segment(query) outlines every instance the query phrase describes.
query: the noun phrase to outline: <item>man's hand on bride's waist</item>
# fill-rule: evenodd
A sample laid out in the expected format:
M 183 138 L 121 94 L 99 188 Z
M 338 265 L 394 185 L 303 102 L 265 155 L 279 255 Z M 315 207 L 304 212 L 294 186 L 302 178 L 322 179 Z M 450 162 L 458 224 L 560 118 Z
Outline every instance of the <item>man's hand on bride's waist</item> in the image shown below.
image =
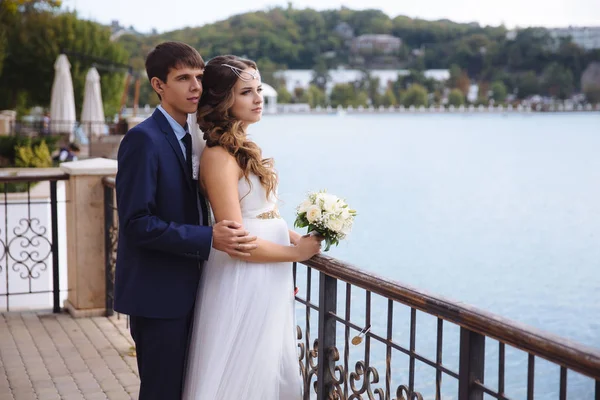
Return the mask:
M 257 236 L 249 236 L 249 232 L 244 229 L 242 225 L 234 221 L 223 220 L 213 225 L 213 248 L 224 252 L 233 257 L 247 257 L 251 255 L 251 251 L 257 248 L 256 240 Z

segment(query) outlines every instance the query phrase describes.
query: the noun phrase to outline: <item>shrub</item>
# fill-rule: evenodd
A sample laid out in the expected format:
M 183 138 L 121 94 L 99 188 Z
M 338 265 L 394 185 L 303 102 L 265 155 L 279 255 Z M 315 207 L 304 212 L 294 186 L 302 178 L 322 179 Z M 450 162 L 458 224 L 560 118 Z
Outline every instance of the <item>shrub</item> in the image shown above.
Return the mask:
M 43 140 L 36 146 L 32 145 L 31 142 L 25 145 L 16 147 L 15 152 L 15 166 L 21 168 L 47 168 L 52 166 L 52 159 L 50 151 L 44 140 Z

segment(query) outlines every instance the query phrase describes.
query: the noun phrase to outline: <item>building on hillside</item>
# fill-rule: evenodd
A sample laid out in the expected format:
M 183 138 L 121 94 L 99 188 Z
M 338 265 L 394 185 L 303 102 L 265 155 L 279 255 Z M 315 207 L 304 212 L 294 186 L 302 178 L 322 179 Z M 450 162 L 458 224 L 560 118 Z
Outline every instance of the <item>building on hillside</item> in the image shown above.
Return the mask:
M 547 29 L 539 28 L 538 30 L 540 35 L 547 33 L 553 40 L 549 46 L 550 49 L 555 51 L 560 47 L 561 40 L 570 38 L 573 43 L 586 50 L 600 49 L 600 27 L 574 27 L 570 26 L 565 28 L 553 28 Z M 519 29 L 516 29 L 506 32 L 506 40 L 515 40 L 519 32 Z
M 275 77 L 285 81 L 286 89 L 292 94 L 296 88 L 308 89 L 314 77 L 314 71 L 307 69 L 300 69 L 296 70 L 283 70 L 275 72 Z M 339 68 L 328 70 L 328 79 L 326 85 L 326 93 L 330 93 L 334 85 L 338 84 L 353 83 L 363 78 L 363 71 L 356 69 L 350 69 Z M 404 69 L 370 69 L 369 71 L 372 77 L 379 78 L 380 90 L 383 93 L 389 84 L 397 80 L 399 75 L 407 75 L 411 71 Z M 425 77 L 441 82 L 448 80 L 450 76 L 449 70 L 445 69 L 432 69 L 424 71 Z
M 127 34 L 130 34 L 138 36 L 144 36 L 143 34 L 135 30 L 133 26 L 127 27 L 121 26 L 118 20 L 113 20 L 110 25 L 111 33 L 110 40 L 113 41 L 117 40 L 120 37 Z M 152 34 L 156 34 L 156 30 L 153 30 Z
M 356 55 L 368 55 L 375 54 L 390 55 L 397 54 L 400 50 L 402 43 L 401 39 L 391 35 L 381 34 L 369 34 L 363 35 L 357 37 L 352 40 L 351 49 L 352 53 Z
M 579 27 L 557 28 L 549 29 L 550 36 L 555 40 L 557 46 L 560 44 L 560 39 L 565 39 L 570 37 L 573 43 L 586 50 L 600 49 L 600 26 L 598 27 Z

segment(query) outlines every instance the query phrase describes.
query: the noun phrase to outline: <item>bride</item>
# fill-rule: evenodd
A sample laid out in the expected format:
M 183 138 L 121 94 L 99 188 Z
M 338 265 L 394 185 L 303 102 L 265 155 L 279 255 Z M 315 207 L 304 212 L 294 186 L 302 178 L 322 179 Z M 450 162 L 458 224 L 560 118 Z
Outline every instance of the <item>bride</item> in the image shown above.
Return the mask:
M 261 80 L 256 64 L 252 61 L 228 55 L 215 57 L 207 63 L 203 79 L 203 92 L 197 114 L 198 125 L 202 129 L 206 143 L 200 160 L 199 183 L 210 203 L 215 222 L 227 219 L 242 223 L 245 229 L 257 237 L 258 247 L 246 258 L 234 259 L 225 253 L 213 250 L 204 268 L 196 302 L 196 308 L 189 350 L 183 400 L 301 400 L 302 385 L 297 356 L 292 269 L 292 262 L 305 260 L 320 252 L 320 238 L 300 235 L 290 230 L 277 209 L 277 179 L 272 159 L 263 159 L 260 148 L 246 136 L 248 125 L 260 121 L 263 103 Z

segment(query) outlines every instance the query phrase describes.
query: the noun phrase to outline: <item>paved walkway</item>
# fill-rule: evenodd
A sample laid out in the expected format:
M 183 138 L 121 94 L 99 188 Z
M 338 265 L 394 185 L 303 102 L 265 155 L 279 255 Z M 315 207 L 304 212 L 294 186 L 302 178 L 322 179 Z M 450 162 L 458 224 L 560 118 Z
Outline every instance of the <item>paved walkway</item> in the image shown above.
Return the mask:
M 99 399 L 122 400 L 137 399 L 139 388 L 136 360 L 131 351 L 133 343 L 126 327 L 125 319 L 99 317 L 75 319 L 66 314 L 59 314 L 27 312 L 28 313 L 0 313 L 0 400 L 73 400 L 77 399 L 94 400 Z

